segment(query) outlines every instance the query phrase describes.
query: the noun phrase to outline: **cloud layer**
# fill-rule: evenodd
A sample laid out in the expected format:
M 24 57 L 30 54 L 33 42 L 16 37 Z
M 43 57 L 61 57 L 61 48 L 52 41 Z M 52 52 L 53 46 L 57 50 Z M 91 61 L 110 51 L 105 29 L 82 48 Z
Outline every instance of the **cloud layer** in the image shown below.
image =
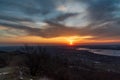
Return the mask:
M 18 1 L 14 0 L 0 0 L 0 26 L 7 28 L 9 28 L 9 34 L 13 35 L 12 34 L 13 28 L 16 35 L 16 36 L 25 35 L 29 35 L 38 36 L 46 38 L 51 38 L 65 36 L 75 36 L 73 35 L 82 36 L 94 36 L 94 39 L 120 39 L 120 26 L 119 28 L 120 22 L 120 1 L 118 0 L 22 0 Z M 8 34 L 8 31 L 6 30 L 0 29 L 0 36 L 5 37 L 3 36 Z M 23 33 L 18 32 L 20 31 L 23 31 Z M 4 33 L 2 32 L 5 31 Z

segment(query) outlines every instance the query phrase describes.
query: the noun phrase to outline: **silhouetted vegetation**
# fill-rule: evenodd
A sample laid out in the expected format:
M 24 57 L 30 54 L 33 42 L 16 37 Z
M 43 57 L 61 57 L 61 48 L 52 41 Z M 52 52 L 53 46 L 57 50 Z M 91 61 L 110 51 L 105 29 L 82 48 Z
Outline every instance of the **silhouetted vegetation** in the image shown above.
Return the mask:
M 7 64 L 6 60 L 2 57 L 0 57 L 0 68 L 7 66 Z
M 21 67 L 28 67 L 26 68 L 30 71 L 28 71 L 30 74 L 30 76 L 46 76 L 53 77 L 51 76 L 55 75 L 62 70 L 65 66 L 63 62 L 62 62 L 63 60 L 59 57 L 58 56 L 54 57 L 48 54 L 46 49 L 42 47 L 38 46 L 25 46 L 19 51 L 22 55 L 22 57 L 23 61 L 22 59 L 23 62 L 19 64 L 17 64 Z
M 16 71 L 14 73 L 15 76 L 13 77 L 18 77 L 17 79 L 19 80 L 19 78 L 19 76 L 36 78 L 35 80 L 40 80 L 38 78 L 46 76 L 47 77 L 53 80 L 120 80 L 120 73 L 118 72 L 111 71 L 107 69 L 103 69 L 106 67 L 103 64 L 104 62 L 107 63 L 102 59 L 109 60 L 108 58 L 113 59 L 113 57 L 100 56 L 100 55 L 95 54 L 91 54 L 91 53 L 86 51 L 82 51 L 76 52 L 68 48 L 66 50 L 65 47 L 62 51 L 62 48 L 59 48 L 60 51 L 57 50 L 57 49 L 52 51 L 54 54 L 50 54 L 48 50 L 44 47 L 38 46 L 26 46 L 28 45 L 24 46 L 20 49 L 13 52 L 8 53 L 6 54 L 2 54 L 0 57 L 0 63 L 5 66 L 9 66 L 15 68 Z M 95 61 L 99 61 L 98 65 L 103 65 L 102 68 L 97 68 L 94 66 L 98 63 L 94 63 Z M 57 53 L 58 52 L 60 52 L 60 54 Z M 57 56 L 56 53 L 58 54 Z M 56 52 L 54 51 L 58 51 Z

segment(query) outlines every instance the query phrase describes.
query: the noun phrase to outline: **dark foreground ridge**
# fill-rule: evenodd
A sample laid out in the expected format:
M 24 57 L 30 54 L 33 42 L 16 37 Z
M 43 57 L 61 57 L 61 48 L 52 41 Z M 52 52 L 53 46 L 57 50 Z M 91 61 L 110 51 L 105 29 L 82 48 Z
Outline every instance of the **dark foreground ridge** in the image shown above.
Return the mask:
M 73 48 L 75 47 L 51 47 L 29 46 L 25 46 L 17 50 L 8 52 L 2 51 L 0 53 L 0 65 L 1 69 L 5 68 L 8 67 L 12 69 L 12 70 L 6 72 L 10 72 L 6 75 L 0 75 L 0 78 L 4 77 L 5 79 L 6 80 L 12 79 L 13 80 L 28 80 L 31 78 L 34 80 L 39 80 L 40 77 L 44 77 L 45 76 L 50 79 L 55 80 L 120 80 L 120 57 L 111 56 L 107 56 L 103 55 L 94 54 L 85 50 L 82 50 L 78 51 Z M 2 70 L 0 72 L 1 73 L 3 73 Z

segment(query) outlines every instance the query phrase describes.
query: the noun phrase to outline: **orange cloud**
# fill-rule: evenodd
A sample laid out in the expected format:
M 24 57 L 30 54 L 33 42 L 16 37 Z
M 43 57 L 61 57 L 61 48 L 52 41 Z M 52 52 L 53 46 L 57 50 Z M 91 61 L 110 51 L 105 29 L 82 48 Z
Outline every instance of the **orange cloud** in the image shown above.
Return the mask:
M 72 44 L 76 45 L 79 44 L 91 44 L 95 43 L 93 44 L 98 43 L 109 43 L 120 42 L 120 40 L 95 40 L 91 39 L 95 37 L 91 36 L 67 36 L 63 37 L 49 38 L 44 38 L 36 36 L 21 36 L 21 37 L 7 38 L 1 38 L 0 40 L 0 44 L 3 43 L 19 44 L 26 44 L 24 43 L 31 44 L 43 44 L 47 45 L 45 44 L 50 45 L 48 44 L 52 45 L 50 44 L 54 45 L 57 44 L 66 45 L 70 44 L 72 40 Z
M 70 36 L 66 37 L 68 36 L 63 37 L 49 38 L 44 38 L 36 36 L 21 36 L 21 37 L 7 38 L 2 38 L 0 42 L 1 43 L 26 43 L 33 44 L 31 43 L 40 44 L 65 44 L 65 45 L 69 43 L 71 40 L 75 43 L 80 42 L 78 41 L 83 41 L 87 39 L 92 38 L 92 36 Z

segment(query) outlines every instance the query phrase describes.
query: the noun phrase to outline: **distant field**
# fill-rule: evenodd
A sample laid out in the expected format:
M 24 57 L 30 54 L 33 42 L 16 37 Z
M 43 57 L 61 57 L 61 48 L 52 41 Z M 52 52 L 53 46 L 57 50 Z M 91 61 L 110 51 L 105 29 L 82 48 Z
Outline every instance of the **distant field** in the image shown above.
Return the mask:
M 9 67 L 4 67 L 6 68 L 0 68 L 0 80 L 13 80 L 8 77 L 10 73 L 11 74 L 13 71 L 13 69 Z
M 17 75 L 17 77 L 14 77 L 14 72 L 13 74 L 14 69 L 10 67 L 6 67 L 4 68 L 0 68 L 0 80 L 19 80 Z M 41 77 L 39 80 L 50 80 L 46 77 Z M 22 80 L 32 80 L 30 77 L 24 77 L 24 79 Z M 37 77 L 33 80 L 37 80 L 39 79 Z M 37 78 L 37 79 L 36 79 L 36 78 Z

